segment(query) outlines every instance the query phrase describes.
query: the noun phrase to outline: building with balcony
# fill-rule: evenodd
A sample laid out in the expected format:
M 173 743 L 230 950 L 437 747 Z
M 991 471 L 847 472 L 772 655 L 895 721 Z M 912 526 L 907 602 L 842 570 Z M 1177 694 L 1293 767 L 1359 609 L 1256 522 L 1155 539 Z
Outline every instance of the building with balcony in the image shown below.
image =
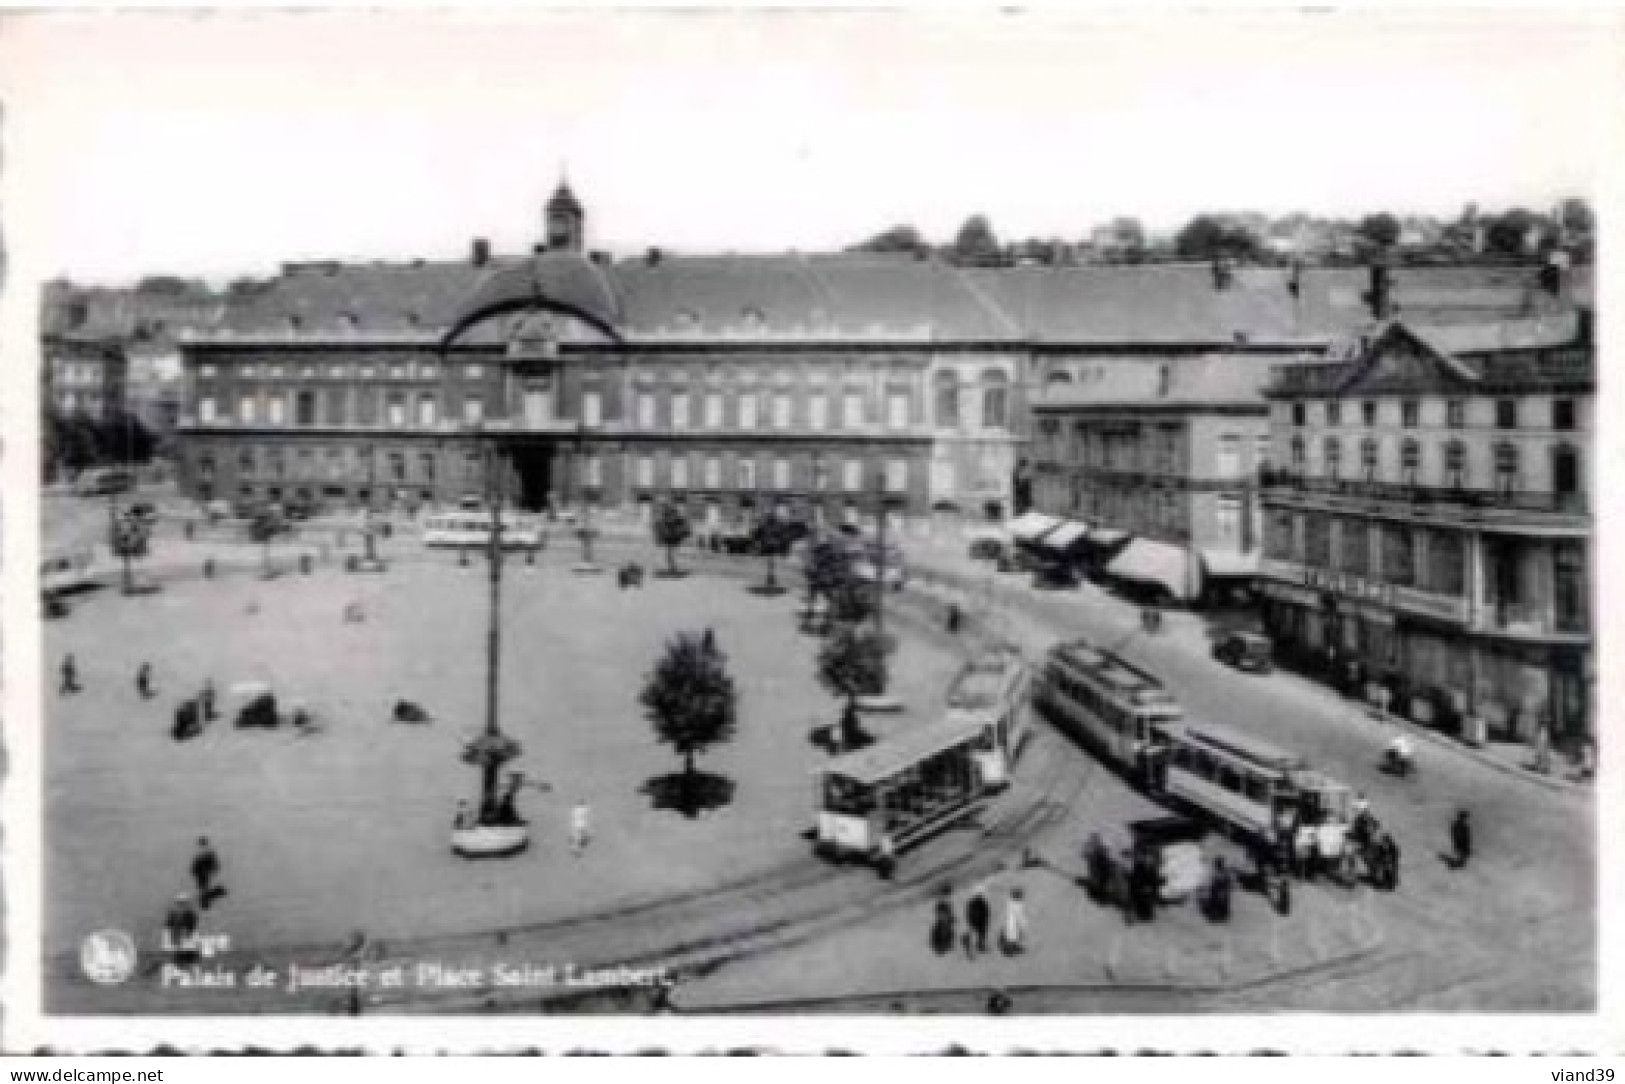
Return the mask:
M 1032 449 L 1035 508 L 1087 526 L 1080 548 L 1096 569 L 1183 601 L 1214 600 L 1249 583 L 1256 572 L 1262 537 L 1257 479 L 1269 456 L 1268 406 L 1262 394 L 1280 354 L 1220 352 L 1190 357 L 1135 356 L 1052 362 L 1042 377 L 1043 391 L 1034 398 Z
M 1421 721 L 1453 726 L 1480 719 L 1492 735 L 1527 741 L 1545 724 L 1558 741 L 1590 735 L 1593 723 L 1594 658 L 1591 607 L 1591 479 L 1595 357 L 1589 309 L 1475 326 L 1427 327 L 1395 319 L 1381 323 L 1325 360 L 1280 367 L 1269 389 L 1272 462 L 1263 487 L 1265 620 L 1285 657 L 1372 693 L 1384 688 L 1392 708 Z

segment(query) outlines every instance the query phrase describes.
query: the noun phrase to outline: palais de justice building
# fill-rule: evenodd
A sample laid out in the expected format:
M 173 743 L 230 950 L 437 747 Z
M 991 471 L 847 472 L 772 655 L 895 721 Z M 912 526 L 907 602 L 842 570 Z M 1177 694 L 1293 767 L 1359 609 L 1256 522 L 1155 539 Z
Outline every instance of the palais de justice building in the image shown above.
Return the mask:
M 1034 482 L 1026 446 L 1032 401 L 1067 378 L 1109 367 L 1255 355 L 1279 358 L 1316 350 L 1369 318 L 1361 269 L 1230 268 L 1195 265 L 961 268 L 936 259 L 886 253 L 677 256 L 652 249 L 642 257 L 613 259 L 587 250 L 585 211 L 562 185 L 544 209 L 544 244 L 520 259 L 496 257 L 478 240 L 465 261 L 379 264 L 294 264 L 255 291 L 236 293 L 217 324 L 182 338 L 186 390 L 180 426 L 182 486 L 197 498 L 448 503 L 483 488 L 473 434 L 499 449 L 508 495 L 527 508 L 582 504 L 635 509 L 672 499 L 712 524 L 772 506 L 828 521 L 869 515 L 881 504 L 908 518 L 947 513 L 995 520 L 1027 507 Z M 1545 304 L 1526 269 L 1421 269 L 1395 291 L 1432 323 L 1502 316 Z M 442 356 L 438 345 L 458 315 L 493 277 L 527 270 L 606 318 L 613 337 L 558 313 L 486 320 Z

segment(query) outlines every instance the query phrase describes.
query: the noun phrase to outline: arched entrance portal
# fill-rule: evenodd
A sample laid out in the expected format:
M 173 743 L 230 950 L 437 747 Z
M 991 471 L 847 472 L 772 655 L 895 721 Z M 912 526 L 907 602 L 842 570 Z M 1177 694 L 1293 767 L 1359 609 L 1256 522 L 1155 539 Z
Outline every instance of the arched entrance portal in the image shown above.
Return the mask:
M 514 499 L 520 509 L 527 512 L 540 512 L 546 510 L 557 499 L 554 495 L 555 456 L 552 442 L 538 440 L 515 442 L 505 449 L 516 484 Z

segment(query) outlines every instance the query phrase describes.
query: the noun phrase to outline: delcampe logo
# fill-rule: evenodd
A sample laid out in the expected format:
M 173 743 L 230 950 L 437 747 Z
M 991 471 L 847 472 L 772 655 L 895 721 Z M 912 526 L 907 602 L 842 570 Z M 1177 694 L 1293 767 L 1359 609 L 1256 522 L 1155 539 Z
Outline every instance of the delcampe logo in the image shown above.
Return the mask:
M 82 941 L 80 957 L 81 967 L 86 976 L 94 982 L 104 985 L 117 985 L 129 979 L 136 969 L 137 953 L 136 945 L 130 935 L 120 930 L 102 930 L 90 934 Z

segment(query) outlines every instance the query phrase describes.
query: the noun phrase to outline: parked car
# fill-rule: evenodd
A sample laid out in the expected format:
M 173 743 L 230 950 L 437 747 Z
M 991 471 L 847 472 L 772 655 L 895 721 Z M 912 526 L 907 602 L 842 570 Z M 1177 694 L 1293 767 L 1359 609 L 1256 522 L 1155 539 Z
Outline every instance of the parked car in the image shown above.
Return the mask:
M 1213 647 L 1212 654 L 1215 659 L 1237 669 L 1259 673 L 1268 673 L 1272 668 L 1273 643 L 1270 639 L 1260 634 L 1247 632 L 1230 632 L 1219 639 Z
M 969 542 L 968 554 L 971 559 L 978 560 L 998 561 L 1006 555 L 1007 547 L 1004 539 L 1000 536 L 989 534 L 981 534 L 972 537 Z
M 83 471 L 75 480 L 75 492 L 82 496 L 97 496 L 127 492 L 135 489 L 135 477 L 132 471 L 122 468 L 97 468 Z
M 124 513 L 131 519 L 149 526 L 157 520 L 157 510 L 151 502 L 142 501 L 131 504 Z

